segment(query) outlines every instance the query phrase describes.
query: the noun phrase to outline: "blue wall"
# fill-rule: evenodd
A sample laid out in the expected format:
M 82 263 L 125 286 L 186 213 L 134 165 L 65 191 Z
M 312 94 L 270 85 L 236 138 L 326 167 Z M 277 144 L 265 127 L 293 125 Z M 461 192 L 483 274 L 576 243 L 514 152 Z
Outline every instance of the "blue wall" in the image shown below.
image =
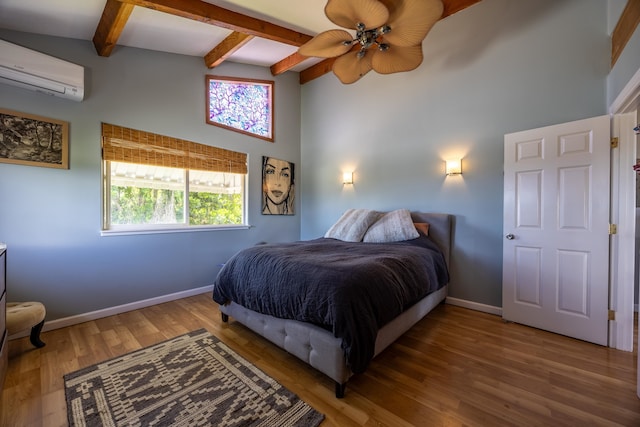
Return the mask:
M 437 23 L 423 43 L 425 62 L 414 72 L 383 76 L 372 72 L 353 85 L 343 85 L 331 74 L 302 86 L 302 239 L 321 236 L 345 209 L 354 207 L 388 210 L 399 208 L 452 213 L 456 216 L 455 240 L 452 258 L 450 296 L 492 306 L 501 306 L 503 217 L 503 135 L 507 133 L 606 114 L 606 80 L 609 70 L 610 45 L 607 29 L 607 3 L 600 0 L 485 0 Z M 463 176 L 444 177 L 444 160 L 456 157 L 463 159 Z M 353 170 L 355 185 L 344 188 L 340 179 L 343 171 Z
M 70 121 L 71 135 L 71 169 L 67 170 L 0 164 L 0 240 L 9 244 L 8 271 L 9 295 L 12 300 L 37 299 L 46 302 L 49 320 L 209 285 L 223 262 L 238 250 L 261 241 L 285 241 L 320 237 L 346 208 L 357 207 L 449 212 L 457 216 L 450 296 L 492 306 L 501 306 L 502 262 L 503 137 L 506 133 L 605 114 L 609 105 L 638 66 L 638 32 L 609 76 L 610 41 L 607 15 L 620 10 L 619 0 L 485 0 L 438 23 L 423 43 L 426 60 L 415 72 L 384 76 L 372 72 L 354 85 L 343 85 L 331 74 L 300 87 L 296 72 L 272 78 L 268 69 L 227 63 L 213 70 L 205 69 L 202 59 L 135 49 L 117 47 L 109 58 L 98 57 L 90 42 L 46 37 L 0 30 L 1 38 L 86 66 L 87 100 L 77 104 L 0 84 L 0 107 Z M 103 121 L 249 153 L 249 230 L 100 237 L 100 125 Z M 204 77 L 206 73 L 276 80 L 276 142 L 272 144 L 204 124 Z M 271 155 L 297 163 L 297 214 L 292 217 L 260 216 L 260 156 Z M 463 157 L 463 176 L 444 177 L 444 159 Z M 346 187 L 341 184 L 342 171 L 354 171 L 355 185 Z
M 0 163 L 0 241 L 8 244 L 8 300 L 37 300 L 45 302 L 50 320 L 205 286 L 212 284 L 221 264 L 238 250 L 261 241 L 288 241 L 299 239 L 300 216 L 261 216 L 261 158 L 266 154 L 300 164 L 300 88 L 296 72 L 273 78 L 267 68 L 227 63 L 213 70 L 206 69 L 201 58 L 119 47 L 108 58 L 98 57 L 91 42 L 41 36 L 0 30 L 0 38 L 82 65 L 86 71 L 86 97 L 82 103 L 55 98 L 0 83 L 0 107 L 70 122 L 70 170 L 65 170 Z M 101 176 L 100 127 L 101 121 L 248 153 L 249 161 L 248 209 L 250 229 L 237 230 L 101 237 Z M 275 80 L 275 144 L 205 124 L 205 74 Z

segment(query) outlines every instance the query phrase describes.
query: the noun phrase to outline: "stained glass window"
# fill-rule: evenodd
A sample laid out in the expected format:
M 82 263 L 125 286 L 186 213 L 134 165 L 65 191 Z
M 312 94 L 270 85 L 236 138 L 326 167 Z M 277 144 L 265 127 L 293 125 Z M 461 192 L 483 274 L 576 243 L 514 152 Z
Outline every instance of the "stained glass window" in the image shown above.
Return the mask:
M 273 142 L 273 81 L 269 81 L 246 79 L 238 79 L 208 75 L 206 79 L 207 97 L 207 123 L 267 140 Z

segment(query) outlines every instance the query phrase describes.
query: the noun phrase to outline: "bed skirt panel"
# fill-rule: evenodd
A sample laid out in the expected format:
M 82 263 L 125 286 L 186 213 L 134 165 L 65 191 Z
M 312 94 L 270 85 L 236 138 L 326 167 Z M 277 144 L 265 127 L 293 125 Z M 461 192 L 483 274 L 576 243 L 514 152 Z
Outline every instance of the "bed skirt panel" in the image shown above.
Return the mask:
M 344 354 L 341 348 L 341 340 L 335 337 L 329 332 L 317 326 L 294 320 L 282 319 L 252 311 L 233 302 L 220 307 L 221 312 L 231 317 L 258 334 L 302 360 L 339 383 L 345 383 L 351 375 L 351 371 L 347 369 Z
M 424 298 L 380 329 L 376 338 L 374 356 L 377 355 L 387 347 L 419 321 L 441 302 L 446 298 L 448 290 L 448 284 L 442 288 Z
M 267 339 L 321 372 L 340 384 L 345 384 L 352 374 L 347 366 L 340 339 L 334 337 L 332 333 L 315 325 L 294 320 L 282 319 L 252 311 L 231 301 L 231 304 L 220 306 L 221 312 L 233 318 L 256 333 Z M 448 285 L 427 296 L 402 314 L 380 329 L 376 339 L 375 350 L 376 356 L 414 325 L 436 306 L 446 298 Z

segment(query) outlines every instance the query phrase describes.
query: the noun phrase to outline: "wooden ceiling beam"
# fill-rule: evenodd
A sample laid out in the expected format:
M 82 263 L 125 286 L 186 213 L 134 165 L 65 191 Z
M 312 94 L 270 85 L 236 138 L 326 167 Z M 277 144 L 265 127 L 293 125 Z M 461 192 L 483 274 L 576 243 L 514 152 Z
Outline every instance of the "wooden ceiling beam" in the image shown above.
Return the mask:
M 204 59 L 205 65 L 209 68 L 213 68 L 219 65 L 235 52 L 247 43 L 254 38 L 254 36 L 234 31 L 208 53 L 205 55 Z
M 443 19 L 454 14 L 471 6 L 481 1 L 482 0 L 443 0 L 443 4 L 444 8 L 443 13 L 441 19 Z
M 313 36 L 302 33 L 265 21 L 228 10 L 200 0 L 107 0 L 103 14 L 94 36 L 94 44 L 100 56 L 109 56 L 119 37 L 134 7 L 142 7 L 232 30 L 231 34 L 204 56 L 204 60 L 207 67 L 212 68 L 220 64 L 254 37 L 258 37 L 298 47 L 310 40 Z M 300 55 L 294 54 L 293 59 L 281 61 L 273 66 L 271 70 L 276 70 L 275 75 L 283 73 L 306 59 Z
M 312 36 L 302 33 L 262 20 L 245 15 L 199 0 L 116 0 L 130 5 L 143 7 L 159 11 L 238 32 L 298 47 L 310 40 Z
M 628 0 L 628 1 L 620 17 L 612 34 L 611 68 L 613 68 L 623 50 L 640 23 L 640 0 Z
M 254 37 L 258 37 L 298 47 L 311 40 L 312 36 L 289 29 L 272 23 L 231 11 L 201 0 L 107 0 L 102 16 L 93 39 L 98 55 L 109 56 L 117 42 L 134 7 L 138 6 L 205 23 L 234 31 L 228 37 L 210 51 L 204 58 L 205 64 L 210 68 L 217 66 Z M 300 72 L 300 83 L 304 84 L 329 72 L 336 58 L 329 58 Z M 309 58 L 295 53 L 274 64 L 270 68 L 273 75 L 282 74 Z M 482 0 L 443 0 L 444 9 L 441 20 Z
M 326 74 L 332 71 L 332 67 L 334 62 L 337 58 L 328 58 L 310 67 L 303 70 L 299 73 L 299 80 L 300 84 L 304 84 L 309 82 Z
M 308 57 L 301 55 L 297 51 L 292 54 L 278 62 L 274 64 L 270 67 L 271 73 L 275 76 L 283 73 L 289 70 L 295 66 L 308 59 Z
M 332 71 L 332 66 L 336 58 L 328 58 L 310 67 L 305 69 L 300 72 L 300 84 L 304 84 Z M 440 19 L 443 19 L 475 4 L 482 0 L 443 0 L 444 10 Z
M 117 0 L 107 0 L 101 18 L 97 27 L 93 39 L 93 43 L 99 56 L 109 57 L 115 46 L 134 7 L 133 5 L 123 3 Z

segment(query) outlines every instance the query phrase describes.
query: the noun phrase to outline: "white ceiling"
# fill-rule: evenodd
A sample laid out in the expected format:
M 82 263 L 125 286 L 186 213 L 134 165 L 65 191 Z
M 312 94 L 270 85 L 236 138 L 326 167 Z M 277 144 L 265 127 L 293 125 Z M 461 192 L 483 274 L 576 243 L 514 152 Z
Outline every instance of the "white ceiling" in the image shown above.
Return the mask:
M 0 28 L 25 32 L 85 40 L 92 40 L 107 0 L 0 0 Z M 135 7 L 118 40 L 118 45 L 203 57 L 232 31 L 188 19 L 141 7 Z M 337 27 L 324 16 L 325 0 L 204 0 L 211 4 L 285 27 L 312 36 L 322 31 Z M 255 37 L 226 60 L 264 66 L 270 66 L 295 52 L 296 47 Z M 292 70 L 299 71 L 316 63 L 318 59 L 310 59 L 296 66 Z

